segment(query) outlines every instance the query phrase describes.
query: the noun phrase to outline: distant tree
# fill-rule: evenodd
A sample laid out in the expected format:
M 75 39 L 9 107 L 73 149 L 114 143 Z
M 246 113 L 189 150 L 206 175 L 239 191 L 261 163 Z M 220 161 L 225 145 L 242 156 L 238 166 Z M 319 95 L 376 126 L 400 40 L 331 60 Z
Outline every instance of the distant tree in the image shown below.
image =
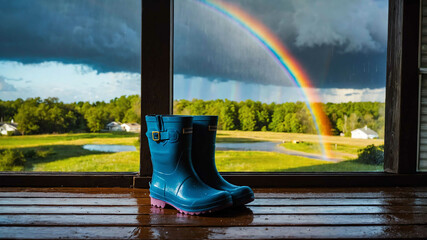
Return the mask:
M 362 127 L 360 123 L 361 118 L 355 113 L 351 113 L 349 118 L 348 119 L 348 125 L 349 129 L 347 131 L 349 132 L 357 128 Z
M 257 124 L 256 119 L 256 114 L 253 110 L 249 105 L 244 104 L 242 107 L 241 106 L 238 113 L 239 115 L 239 119 L 241 130 L 246 131 L 252 131 L 257 130 L 256 127 Z
M 336 122 L 336 128 L 338 129 L 339 133 L 344 132 L 344 120 L 343 122 L 342 118 L 338 118 L 338 120 Z
M 39 120 L 39 116 L 37 116 L 37 101 L 33 101 L 32 99 L 29 101 L 27 101 L 22 104 L 18 110 L 17 114 L 15 116 L 15 121 L 19 123 L 18 128 L 18 129 L 23 135 L 30 134 L 35 134 L 39 133 L 40 127 Z
M 91 132 L 98 132 L 102 129 L 104 129 L 106 125 L 110 120 L 109 121 L 108 113 L 104 111 L 103 110 L 102 108 L 92 107 L 85 114 L 85 118 L 87 122 L 88 127 Z
M 267 130 L 268 125 L 269 126 L 271 119 L 270 110 L 268 105 L 266 104 L 262 104 L 262 106 L 260 102 L 257 102 L 255 106 L 255 110 L 257 114 L 257 130 L 265 129 L 264 130 L 264 131 Z
M 19 99 L 12 101 L 0 101 L 0 116 L 5 121 L 15 120 L 19 125 L 19 130 L 25 134 L 80 131 L 101 131 L 109 121 L 130 122 L 140 122 L 141 116 L 141 98 L 137 95 L 131 95 L 114 98 L 108 102 L 100 101 L 93 103 L 80 101 L 75 103 L 65 104 L 57 98 L 48 98 L 43 100 L 39 98 Z M 219 115 L 218 128 L 226 130 L 249 130 L 253 131 L 268 130 L 279 132 L 317 133 L 311 113 L 304 102 L 290 102 L 278 104 L 274 103 L 268 104 L 250 100 L 239 102 L 221 99 L 205 101 L 198 99 L 190 100 L 174 100 L 174 114 L 195 115 Z M 342 132 L 349 136 L 352 130 L 367 125 L 383 138 L 384 130 L 385 114 L 384 110 L 385 104 L 377 102 L 349 102 L 345 103 L 315 103 L 324 110 L 330 122 L 332 133 L 337 134 Z
M 275 106 L 273 111 L 271 123 L 269 125 L 269 129 L 276 132 L 283 132 L 287 131 L 285 129 L 284 122 L 286 114 L 287 113 L 285 108 L 284 108 L 283 104 L 280 104 Z
M 193 99 L 190 106 L 190 110 L 192 115 L 206 115 L 205 112 L 206 114 L 205 102 L 203 100 L 197 99 Z
M 292 115 L 291 113 L 290 124 L 290 132 L 297 133 L 302 133 L 304 130 L 304 128 L 300 121 L 300 120 L 297 116 L 297 114 L 293 113 Z
M 223 104 L 219 115 L 219 124 L 220 129 L 225 130 L 234 130 L 238 129 L 239 125 L 238 112 L 238 105 L 233 102 L 226 99 Z
M 191 102 L 187 100 L 175 100 L 174 103 L 174 113 L 177 114 L 187 115 L 191 115 L 191 111 L 190 111 L 189 107 L 191 104 Z

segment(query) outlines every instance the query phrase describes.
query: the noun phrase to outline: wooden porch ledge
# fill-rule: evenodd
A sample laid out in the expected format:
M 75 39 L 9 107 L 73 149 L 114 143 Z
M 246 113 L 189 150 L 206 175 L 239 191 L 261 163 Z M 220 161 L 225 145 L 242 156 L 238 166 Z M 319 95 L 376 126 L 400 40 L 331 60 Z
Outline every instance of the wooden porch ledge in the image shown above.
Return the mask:
M 131 238 L 157 239 L 161 238 L 182 239 L 246 239 L 269 238 L 337 238 L 341 239 L 356 238 L 414 238 L 427 239 L 427 187 L 377 188 L 254 188 L 256 200 L 245 207 L 227 209 L 219 213 L 202 216 L 191 216 L 179 214 L 175 209 L 162 209 L 151 207 L 149 203 L 149 191 L 145 189 L 115 188 L 0 188 L 0 238 L 17 238 L 21 239 L 54 238 Z

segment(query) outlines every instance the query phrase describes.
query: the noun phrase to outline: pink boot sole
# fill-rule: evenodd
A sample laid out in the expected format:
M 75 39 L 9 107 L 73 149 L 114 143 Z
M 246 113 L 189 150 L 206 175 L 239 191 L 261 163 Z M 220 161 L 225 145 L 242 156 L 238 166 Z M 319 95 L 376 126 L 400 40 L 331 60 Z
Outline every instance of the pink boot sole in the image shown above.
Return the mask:
M 156 199 L 151 197 L 151 205 L 157 207 L 161 208 L 165 208 L 166 205 L 169 205 L 175 208 L 176 209 L 181 213 L 191 215 L 199 215 L 203 214 L 212 213 L 228 207 L 232 206 L 232 204 L 230 204 L 218 207 L 208 210 L 204 211 L 192 212 L 182 210 L 171 204 L 161 200 Z

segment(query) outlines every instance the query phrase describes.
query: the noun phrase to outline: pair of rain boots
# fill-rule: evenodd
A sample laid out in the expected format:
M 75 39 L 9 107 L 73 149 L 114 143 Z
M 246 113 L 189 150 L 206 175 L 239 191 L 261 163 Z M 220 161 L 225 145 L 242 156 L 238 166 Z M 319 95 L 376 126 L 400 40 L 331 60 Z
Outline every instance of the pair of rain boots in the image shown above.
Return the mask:
M 233 185 L 223 179 L 216 169 L 215 160 L 215 142 L 218 118 L 217 116 L 189 116 L 167 115 L 146 115 L 147 133 L 153 168 L 153 172 L 150 189 L 151 204 L 162 208 L 169 204 L 182 213 L 196 215 L 217 211 L 233 205 L 240 205 L 248 203 L 254 200 L 254 193 L 249 187 Z

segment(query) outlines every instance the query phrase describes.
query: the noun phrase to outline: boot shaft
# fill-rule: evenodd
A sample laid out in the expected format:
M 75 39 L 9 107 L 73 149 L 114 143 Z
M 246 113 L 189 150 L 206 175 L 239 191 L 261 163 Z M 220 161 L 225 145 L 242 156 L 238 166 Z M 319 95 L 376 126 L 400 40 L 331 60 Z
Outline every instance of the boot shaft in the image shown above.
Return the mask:
M 192 129 L 192 117 L 184 116 L 162 115 L 146 115 L 147 129 L 146 135 L 148 139 L 153 167 L 153 172 L 156 172 L 164 174 L 171 174 L 176 170 L 178 165 L 188 169 L 191 164 Z
M 193 116 L 193 135 L 192 162 L 194 167 L 201 178 L 203 179 L 207 176 L 200 176 L 203 175 L 210 174 L 214 168 L 216 172 L 215 157 L 215 146 L 217 126 L 218 120 L 218 116 Z M 205 172 L 205 174 L 201 174 L 201 172 Z
M 203 182 L 212 187 L 219 190 L 224 190 L 230 193 L 233 199 L 234 204 L 237 205 L 245 204 L 254 200 L 254 193 L 248 186 L 236 186 L 226 181 L 219 173 L 216 167 L 215 160 L 215 146 L 218 117 L 216 116 L 193 116 L 193 137 L 192 162 L 196 172 Z

